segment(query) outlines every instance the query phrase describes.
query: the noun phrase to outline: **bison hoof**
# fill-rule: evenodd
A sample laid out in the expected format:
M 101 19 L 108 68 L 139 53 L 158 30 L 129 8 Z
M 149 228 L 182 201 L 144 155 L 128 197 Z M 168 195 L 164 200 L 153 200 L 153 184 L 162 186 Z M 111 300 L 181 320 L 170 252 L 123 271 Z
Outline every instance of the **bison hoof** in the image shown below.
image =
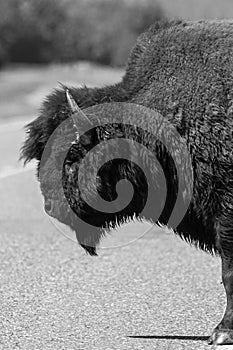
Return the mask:
M 233 344 L 233 330 L 229 329 L 215 329 L 212 334 L 208 340 L 208 344 L 219 345 Z

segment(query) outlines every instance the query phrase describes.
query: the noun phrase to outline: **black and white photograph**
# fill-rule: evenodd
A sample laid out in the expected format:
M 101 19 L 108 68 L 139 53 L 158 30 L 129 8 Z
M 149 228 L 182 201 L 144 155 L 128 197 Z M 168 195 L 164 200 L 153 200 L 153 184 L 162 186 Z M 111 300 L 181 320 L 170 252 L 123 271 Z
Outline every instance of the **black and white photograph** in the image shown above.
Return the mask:
M 0 350 L 184 350 L 233 349 L 233 0 L 0 0 L 0 281 Z

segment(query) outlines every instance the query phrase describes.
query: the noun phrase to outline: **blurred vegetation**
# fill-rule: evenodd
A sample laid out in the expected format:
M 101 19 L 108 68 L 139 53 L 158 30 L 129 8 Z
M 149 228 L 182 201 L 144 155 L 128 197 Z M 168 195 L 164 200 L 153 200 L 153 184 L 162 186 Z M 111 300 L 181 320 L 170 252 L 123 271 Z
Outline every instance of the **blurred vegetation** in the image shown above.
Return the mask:
M 178 17 L 191 20 L 206 19 L 212 19 L 233 18 L 233 0 L 176 0 L 178 1 L 170 0 L 160 0 L 163 6 L 163 8 L 167 16 Z
M 159 4 L 154 0 L 63 0 L 0 0 L 0 64 L 7 64 L 15 62 L 33 63 L 66 62 L 81 60 L 87 60 L 114 66 L 124 65 L 129 52 L 137 36 L 147 28 L 153 22 L 163 17 L 163 12 Z

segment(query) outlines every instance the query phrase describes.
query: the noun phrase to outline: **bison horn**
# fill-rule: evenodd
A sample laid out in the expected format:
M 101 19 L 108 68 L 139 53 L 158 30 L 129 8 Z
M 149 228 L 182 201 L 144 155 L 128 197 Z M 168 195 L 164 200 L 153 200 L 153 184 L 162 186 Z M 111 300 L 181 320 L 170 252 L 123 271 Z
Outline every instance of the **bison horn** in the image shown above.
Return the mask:
M 69 90 L 70 89 L 66 89 L 66 95 L 69 107 L 73 115 L 74 114 L 78 112 L 80 112 L 79 113 L 83 120 L 84 120 L 90 124 L 91 125 L 92 125 L 91 121 L 89 119 L 85 114 L 80 108 L 73 97 Z
M 77 104 L 73 97 L 68 89 L 66 89 L 66 95 L 69 107 L 70 107 L 72 113 L 78 112 L 80 109 Z

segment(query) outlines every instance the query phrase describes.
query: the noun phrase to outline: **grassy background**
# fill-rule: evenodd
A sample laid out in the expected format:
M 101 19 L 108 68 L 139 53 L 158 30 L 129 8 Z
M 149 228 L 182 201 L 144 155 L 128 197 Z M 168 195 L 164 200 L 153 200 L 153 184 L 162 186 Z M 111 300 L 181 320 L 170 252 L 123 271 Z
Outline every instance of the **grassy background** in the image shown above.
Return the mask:
M 38 63 L 75 61 L 80 60 L 87 60 L 110 65 L 123 65 L 136 38 L 147 27 L 156 20 L 163 17 L 163 12 L 156 0 L 139 1 L 113 0 L 0 0 L 0 60 L 1 64 L 15 62 Z
M 228 18 L 233 17 L 233 0 L 109 0 L 0 0 L 0 65 L 22 62 L 29 63 L 67 62 L 81 60 L 87 60 L 114 66 L 120 66 L 124 65 L 130 50 L 138 35 L 146 29 L 151 23 L 166 16 L 179 17 L 190 19 L 209 18 Z
M 87 60 L 114 66 L 120 66 L 124 65 L 130 50 L 138 35 L 146 29 L 151 23 L 166 16 L 173 16 L 191 19 L 233 17 L 233 4 L 231 0 L 111 0 L 0 0 L 0 65 L 17 62 L 32 63 L 67 62 L 81 60 Z

